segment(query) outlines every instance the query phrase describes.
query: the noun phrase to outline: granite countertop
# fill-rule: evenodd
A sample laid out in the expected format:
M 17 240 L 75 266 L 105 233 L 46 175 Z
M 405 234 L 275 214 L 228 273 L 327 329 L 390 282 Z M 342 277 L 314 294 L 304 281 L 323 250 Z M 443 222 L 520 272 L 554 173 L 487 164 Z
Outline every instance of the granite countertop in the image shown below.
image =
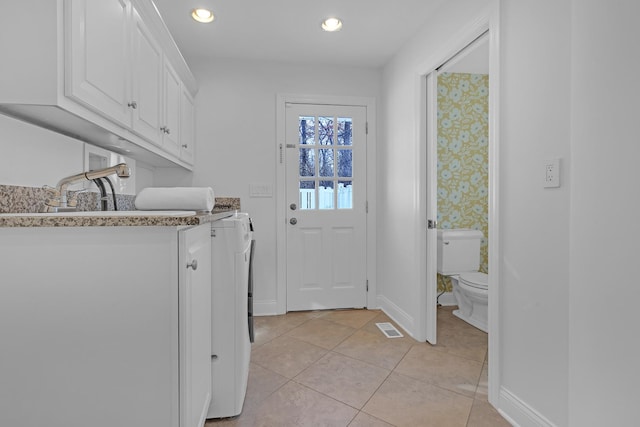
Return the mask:
M 44 214 L 40 213 L 34 214 L 27 213 L 11 214 L 0 214 L 0 228 L 5 227 L 73 227 L 120 226 L 193 226 L 212 222 L 225 217 L 232 215 L 234 211 L 221 212 L 210 214 L 198 214 L 193 211 L 170 211 L 160 212 L 130 211 L 129 215 L 124 211 L 118 211 L 116 215 L 112 212 L 73 212 L 68 214 L 62 213 Z
M 47 214 L 33 212 L 41 212 L 45 201 L 49 197 L 47 189 L 36 187 L 26 187 L 0 184 L 0 228 L 7 227 L 80 227 L 103 226 L 192 226 L 212 222 L 222 218 L 227 217 L 240 210 L 240 198 L 234 197 L 215 197 L 215 205 L 211 214 L 199 214 L 194 211 L 141 211 L 135 210 L 135 195 L 116 195 L 119 211 L 100 211 L 99 193 L 87 192 L 77 194 L 78 203 L 76 212 Z M 109 200 L 109 210 L 114 208 L 113 203 Z

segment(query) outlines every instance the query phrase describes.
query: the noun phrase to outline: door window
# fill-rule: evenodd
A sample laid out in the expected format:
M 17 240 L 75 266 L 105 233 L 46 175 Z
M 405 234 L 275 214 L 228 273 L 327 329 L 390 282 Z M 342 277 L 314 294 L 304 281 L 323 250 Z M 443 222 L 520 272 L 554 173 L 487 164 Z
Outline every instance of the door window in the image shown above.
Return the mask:
M 353 138 L 352 125 L 353 121 L 351 117 L 327 116 L 299 116 L 298 121 L 299 134 L 298 139 L 299 165 L 299 205 L 301 210 L 320 210 L 353 209 Z

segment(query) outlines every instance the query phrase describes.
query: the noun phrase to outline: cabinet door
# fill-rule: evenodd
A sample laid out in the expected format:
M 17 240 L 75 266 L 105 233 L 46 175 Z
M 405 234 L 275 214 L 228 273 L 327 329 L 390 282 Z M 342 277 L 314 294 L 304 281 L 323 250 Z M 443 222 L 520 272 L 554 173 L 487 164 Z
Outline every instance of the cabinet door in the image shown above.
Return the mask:
M 146 138 L 156 145 L 161 145 L 162 141 L 161 122 L 161 99 L 163 60 L 162 50 L 134 7 L 133 11 L 134 23 L 132 35 L 133 41 L 133 75 L 132 79 L 133 89 L 132 99 L 133 103 L 133 131 Z
M 180 150 L 179 139 L 180 131 L 179 127 L 180 115 L 181 81 L 173 67 L 165 60 L 164 67 L 164 94 L 163 99 L 164 119 L 163 130 L 164 134 L 163 147 L 165 151 L 179 157 Z
M 211 249 L 210 224 L 206 224 L 180 232 L 179 275 L 179 323 L 180 357 L 180 427 L 201 427 L 204 423 L 211 399 Z
M 99 113 L 121 124 L 131 126 L 130 91 L 130 79 L 131 69 L 129 61 L 130 55 L 129 31 L 131 14 L 131 5 L 129 0 L 66 0 L 65 5 L 65 12 L 69 23 L 66 27 L 65 50 L 65 95 L 80 102 Z
M 181 101 L 180 140 L 180 146 L 181 150 L 180 155 L 181 159 L 190 164 L 194 164 L 195 132 L 195 107 L 193 99 L 187 90 L 183 88 L 182 93 Z

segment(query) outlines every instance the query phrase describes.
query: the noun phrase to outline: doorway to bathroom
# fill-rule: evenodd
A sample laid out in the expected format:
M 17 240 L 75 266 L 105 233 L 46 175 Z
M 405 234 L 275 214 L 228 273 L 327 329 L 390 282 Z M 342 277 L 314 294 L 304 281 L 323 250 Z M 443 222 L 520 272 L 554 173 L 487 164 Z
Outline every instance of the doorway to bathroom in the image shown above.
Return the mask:
M 488 274 L 488 189 L 489 91 L 489 56 L 488 33 L 485 33 L 436 70 L 437 92 L 436 98 L 437 110 L 437 230 L 470 229 L 481 232 L 478 272 Z M 438 306 L 460 305 L 460 289 L 450 276 L 437 273 Z M 481 320 L 467 314 L 472 310 L 464 310 L 460 306 L 453 314 L 487 333 L 486 315 Z M 476 306 L 473 312 L 485 311 Z
M 437 304 L 450 305 L 456 304 L 449 284 L 437 276 L 437 235 L 440 228 L 474 228 L 483 232 L 483 254 L 480 270 L 490 274 L 488 280 L 489 297 L 488 306 L 489 388 L 489 402 L 497 402 L 499 391 L 495 386 L 499 383 L 499 334 L 490 331 L 498 331 L 499 283 L 497 262 L 499 258 L 498 195 L 498 102 L 499 82 L 498 15 L 496 6 L 485 18 L 433 54 L 424 65 L 420 73 L 420 142 L 419 165 L 420 171 L 420 211 L 425 225 L 419 253 L 426 261 L 421 267 L 419 304 L 421 308 L 418 323 L 418 338 L 437 345 Z

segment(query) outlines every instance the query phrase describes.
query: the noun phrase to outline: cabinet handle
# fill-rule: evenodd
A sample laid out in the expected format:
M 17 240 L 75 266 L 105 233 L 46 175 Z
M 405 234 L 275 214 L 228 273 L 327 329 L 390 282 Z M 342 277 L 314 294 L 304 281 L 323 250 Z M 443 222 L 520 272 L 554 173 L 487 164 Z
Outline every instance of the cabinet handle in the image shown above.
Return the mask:
M 166 134 L 170 134 L 170 129 L 169 128 L 165 128 L 165 130 Z
M 188 148 L 188 144 L 182 144 L 182 148 L 186 148 L 184 149 Z
M 188 268 L 192 268 L 194 271 L 197 270 L 198 264 L 197 260 L 194 259 L 191 263 L 187 263 L 186 267 Z
M 164 133 L 166 133 L 166 129 L 168 129 L 164 126 L 160 127 L 160 130 Z
M 137 109 L 137 103 L 136 101 L 132 101 L 127 104 L 129 108 Z

